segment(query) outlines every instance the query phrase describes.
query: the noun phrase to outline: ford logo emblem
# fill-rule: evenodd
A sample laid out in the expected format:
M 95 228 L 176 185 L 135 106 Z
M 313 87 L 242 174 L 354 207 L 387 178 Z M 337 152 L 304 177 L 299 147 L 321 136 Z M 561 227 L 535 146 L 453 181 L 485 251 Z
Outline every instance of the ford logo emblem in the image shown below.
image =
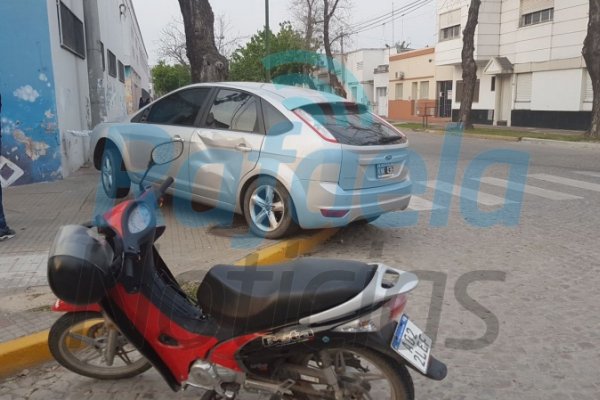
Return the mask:
M 385 158 L 386 161 L 388 161 L 392 160 L 392 155 L 387 155 Z

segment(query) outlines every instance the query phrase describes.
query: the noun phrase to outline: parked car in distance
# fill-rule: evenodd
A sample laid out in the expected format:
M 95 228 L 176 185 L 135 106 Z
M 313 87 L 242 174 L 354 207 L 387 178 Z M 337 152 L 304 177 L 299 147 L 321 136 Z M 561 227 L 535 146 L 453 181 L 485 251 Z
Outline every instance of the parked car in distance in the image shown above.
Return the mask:
M 155 145 L 168 141 L 180 141 L 185 145 L 184 156 L 166 167 L 153 169 L 148 176 L 149 182 L 161 182 L 167 174 L 175 177 L 177 183 L 169 190 L 173 195 L 243 215 L 253 233 L 266 238 L 281 238 L 299 227 L 306 229 L 343 226 L 355 221 L 371 221 L 384 213 L 406 209 L 410 201 L 411 187 L 407 164 L 408 154 L 406 136 L 363 106 L 331 94 L 297 87 L 258 83 L 212 83 L 190 85 L 163 96 L 124 121 L 99 124 L 92 133 L 92 143 L 94 166 L 100 170 L 104 190 L 111 199 L 127 196 L 132 181 L 139 182 Z

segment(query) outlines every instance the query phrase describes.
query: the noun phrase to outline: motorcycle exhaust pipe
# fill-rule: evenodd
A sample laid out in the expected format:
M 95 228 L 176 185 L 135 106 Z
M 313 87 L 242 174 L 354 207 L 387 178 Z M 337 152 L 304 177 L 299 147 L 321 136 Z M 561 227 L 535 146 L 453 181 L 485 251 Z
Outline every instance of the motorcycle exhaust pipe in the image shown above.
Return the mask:
M 273 383 L 269 382 L 247 379 L 244 383 L 244 388 L 249 391 L 253 391 L 264 392 L 269 393 L 275 395 L 293 395 L 293 393 L 288 389 L 296 383 L 292 380 L 288 380 L 282 384 Z

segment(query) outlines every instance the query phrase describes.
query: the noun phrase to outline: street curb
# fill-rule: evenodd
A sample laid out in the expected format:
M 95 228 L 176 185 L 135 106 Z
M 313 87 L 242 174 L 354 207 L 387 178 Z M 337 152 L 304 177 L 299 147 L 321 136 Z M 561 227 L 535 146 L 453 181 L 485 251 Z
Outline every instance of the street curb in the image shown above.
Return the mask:
M 0 379 L 4 379 L 13 375 L 27 368 L 33 367 L 52 360 L 47 341 L 49 331 L 43 331 L 35 334 L 24 337 L 0 344 Z
M 248 255 L 235 263 L 235 265 L 242 266 L 246 266 L 269 265 L 284 262 L 296 258 L 301 255 L 308 253 L 315 249 L 316 247 L 330 238 L 339 230 L 336 229 L 326 229 L 318 232 L 313 235 L 296 239 L 289 239 L 261 249 Z
M 471 138 L 502 141 L 517 142 L 525 142 L 549 145 L 553 145 L 583 148 L 591 148 L 596 149 L 600 148 L 600 142 L 573 141 L 548 139 L 527 137 L 526 136 L 520 137 L 496 135 L 478 134 L 472 134 L 467 132 L 463 134 L 463 138 Z M 445 136 L 447 132 L 441 130 L 423 129 L 423 130 L 412 131 L 416 133 L 423 133 L 434 134 L 440 136 Z
M 47 342 L 49 330 L 38 333 L 0 344 L 0 379 L 5 379 L 23 370 L 52 360 Z M 333 236 L 339 230 L 335 229 L 324 229 L 308 237 L 285 240 L 266 247 L 250 254 L 234 264 L 240 266 L 247 266 L 268 265 L 287 261 L 308 253 Z
M 542 144 L 551 145 L 555 145 L 572 147 L 587 148 L 592 148 L 596 149 L 600 148 L 600 143 L 594 142 L 583 142 L 585 141 L 578 142 L 560 141 L 556 140 L 533 138 L 523 137 L 520 141 L 526 142 Z

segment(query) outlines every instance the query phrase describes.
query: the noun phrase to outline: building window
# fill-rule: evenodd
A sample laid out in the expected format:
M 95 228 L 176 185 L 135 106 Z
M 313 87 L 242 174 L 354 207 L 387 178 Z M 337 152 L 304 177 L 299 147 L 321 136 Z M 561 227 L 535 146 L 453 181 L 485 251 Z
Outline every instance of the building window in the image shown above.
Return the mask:
M 107 51 L 108 57 L 108 65 L 109 69 L 108 71 L 109 75 L 116 78 L 117 76 L 117 60 L 115 54 L 109 50 Z
M 429 81 L 422 81 L 420 84 L 420 99 L 428 99 L 429 97 Z
M 458 38 L 460 38 L 460 35 L 461 25 L 457 25 L 450 27 L 441 29 L 440 34 L 440 41 L 444 41 L 451 40 Z
M 462 98 L 464 86 L 462 79 L 461 81 L 457 81 L 456 86 L 456 102 L 462 102 Z M 480 82 L 479 78 L 476 82 L 474 92 L 473 100 L 474 104 L 479 102 Z
M 552 21 L 554 16 L 554 8 L 546 9 L 525 14 L 522 15 L 520 25 L 521 27 L 533 25 L 546 22 Z
M 461 32 L 461 8 L 441 14 L 440 13 L 439 20 L 439 41 L 443 41 L 455 39 L 460 38 Z
M 491 82 L 491 91 L 494 92 L 495 92 L 496 86 L 496 77 L 494 77 L 496 76 L 492 77 Z
M 79 57 L 85 60 L 85 39 L 84 26 L 82 21 L 61 1 L 58 6 L 59 8 L 59 25 L 61 46 Z
M 120 61 L 118 61 L 118 80 L 124 83 L 125 81 L 125 69 L 123 63 Z
M 103 42 L 100 41 L 99 43 L 101 55 L 102 57 L 102 70 L 105 71 L 106 71 L 106 63 L 105 50 Z
M 397 83 L 395 86 L 395 99 L 398 100 L 402 100 L 404 96 L 403 95 L 403 84 L 401 83 Z
M 531 102 L 532 94 L 532 73 L 517 74 L 516 102 Z
M 363 61 L 359 61 L 361 62 L 357 62 L 356 65 L 356 69 L 358 70 L 362 70 L 364 66 L 364 65 Z
M 584 98 L 584 102 L 588 103 L 592 103 L 593 101 L 593 95 L 594 97 L 592 81 L 590 74 L 586 70 L 585 75 L 585 85 Z

